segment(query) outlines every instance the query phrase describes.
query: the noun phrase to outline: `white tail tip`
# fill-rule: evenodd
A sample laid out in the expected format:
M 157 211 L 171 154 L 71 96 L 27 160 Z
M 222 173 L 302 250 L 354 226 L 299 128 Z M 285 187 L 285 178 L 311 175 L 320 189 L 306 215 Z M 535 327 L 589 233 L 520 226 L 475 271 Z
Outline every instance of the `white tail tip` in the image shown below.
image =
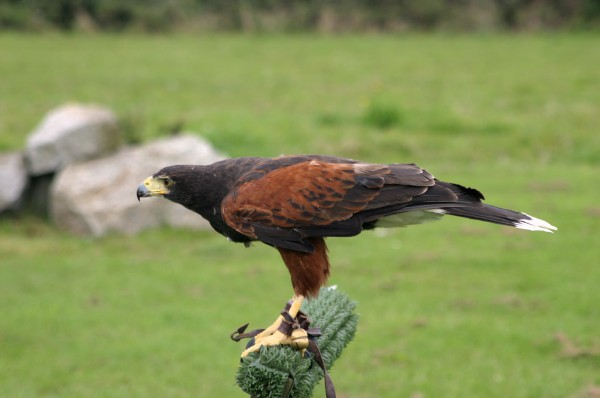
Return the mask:
M 521 219 L 514 225 L 516 228 L 533 231 L 540 231 L 552 233 L 558 228 L 543 220 L 533 217 L 525 213 L 520 213 L 527 217 Z

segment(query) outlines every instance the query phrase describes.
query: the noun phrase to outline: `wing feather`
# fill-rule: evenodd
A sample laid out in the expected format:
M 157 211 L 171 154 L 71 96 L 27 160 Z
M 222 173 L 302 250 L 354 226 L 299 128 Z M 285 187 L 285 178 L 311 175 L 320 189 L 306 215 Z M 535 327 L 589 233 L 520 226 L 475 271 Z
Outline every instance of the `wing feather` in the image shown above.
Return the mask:
M 435 184 L 434 177 L 416 165 L 408 164 L 386 165 L 358 163 L 332 163 L 317 159 L 287 165 L 278 168 L 262 165 L 259 176 L 256 170 L 250 171 L 251 179 L 244 179 L 222 202 L 222 212 L 225 222 L 240 233 L 276 246 L 298 250 L 298 246 L 310 247 L 310 243 L 304 238 L 318 236 L 349 236 L 358 234 L 364 229 L 360 214 L 367 210 L 374 217 L 378 212 L 373 209 L 404 206 Z M 288 234 L 284 229 L 293 229 L 296 233 Z

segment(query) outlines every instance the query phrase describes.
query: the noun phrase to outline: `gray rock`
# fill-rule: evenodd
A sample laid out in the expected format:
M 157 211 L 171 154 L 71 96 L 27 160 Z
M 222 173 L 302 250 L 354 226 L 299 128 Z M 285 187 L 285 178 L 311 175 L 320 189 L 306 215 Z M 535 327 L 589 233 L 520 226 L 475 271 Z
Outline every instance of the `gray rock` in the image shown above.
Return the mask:
M 55 172 L 72 163 L 96 158 L 114 151 L 123 143 L 117 119 L 113 112 L 100 106 L 71 104 L 60 107 L 48 113 L 33 133 L 29 136 L 26 147 L 26 157 L 29 173 L 34 176 Z
M 27 173 L 25 167 L 22 153 L 5 153 L 0 155 L 0 212 L 17 210 L 21 205 L 26 188 L 28 179 Z
M 209 164 L 225 158 L 218 153 L 204 140 L 196 136 L 182 135 L 176 137 L 160 140 L 138 147 L 124 148 L 118 153 L 109 157 L 72 165 L 59 172 L 51 189 L 51 217 L 57 225 L 76 233 L 98 236 L 111 232 L 118 232 L 132 234 L 148 228 L 164 225 L 197 229 L 210 227 L 201 217 L 180 206 L 162 198 L 152 198 L 140 204 L 136 197 L 137 186 L 146 178 L 165 166 L 177 164 Z

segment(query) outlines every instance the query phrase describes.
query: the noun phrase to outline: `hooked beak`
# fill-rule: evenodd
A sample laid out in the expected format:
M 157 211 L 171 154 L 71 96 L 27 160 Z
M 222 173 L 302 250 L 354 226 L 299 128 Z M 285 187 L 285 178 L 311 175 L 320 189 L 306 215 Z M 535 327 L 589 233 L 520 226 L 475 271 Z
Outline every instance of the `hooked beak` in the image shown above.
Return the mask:
M 137 191 L 137 197 L 139 202 L 141 197 L 160 196 L 169 193 L 169 192 L 165 185 L 163 180 L 154 178 L 152 177 L 148 177 L 138 186 Z
M 143 183 L 139 185 L 137 191 L 137 198 L 139 202 L 141 197 L 146 197 L 150 196 L 150 193 Z

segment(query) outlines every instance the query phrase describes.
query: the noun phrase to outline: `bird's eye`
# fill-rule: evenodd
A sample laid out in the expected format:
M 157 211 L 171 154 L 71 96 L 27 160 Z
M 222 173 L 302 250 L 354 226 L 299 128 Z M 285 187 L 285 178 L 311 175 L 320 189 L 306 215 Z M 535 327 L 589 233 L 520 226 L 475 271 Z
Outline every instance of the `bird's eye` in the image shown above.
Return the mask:
M 169 186 L 173 185 L 173 181 L 168 177 L 161 177 L 160 179 L 165 187 L 169 187 Z

